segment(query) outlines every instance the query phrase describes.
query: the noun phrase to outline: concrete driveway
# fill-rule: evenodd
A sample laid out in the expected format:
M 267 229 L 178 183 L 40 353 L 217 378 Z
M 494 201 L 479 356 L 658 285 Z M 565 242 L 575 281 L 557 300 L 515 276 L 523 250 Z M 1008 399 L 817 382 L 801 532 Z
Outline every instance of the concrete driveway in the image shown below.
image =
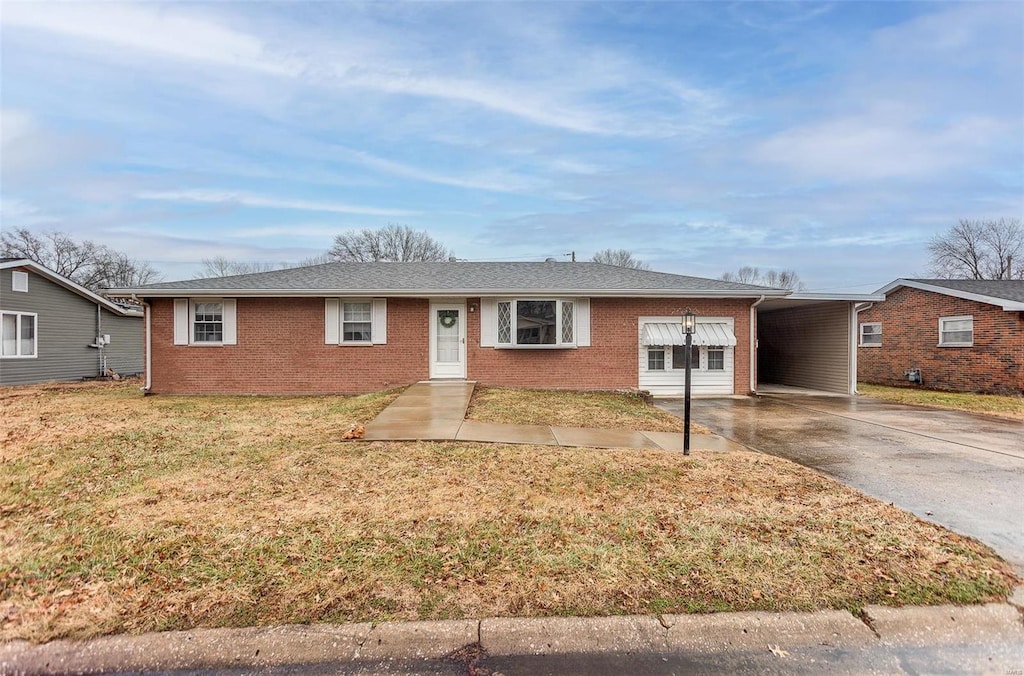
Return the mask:
M 986 542 L 1024 574 L 1024 423 L 971 414 L 894 404 L 863 397 L 854 397 L 787 393 L 763 396 L 692 400 L 692 418 L 717 432 L 748 447 L 808 466 L 874 497 L 892 503 L 918 516 Z M 682 417 L 683 400 L 660 400 L 657 405 Z

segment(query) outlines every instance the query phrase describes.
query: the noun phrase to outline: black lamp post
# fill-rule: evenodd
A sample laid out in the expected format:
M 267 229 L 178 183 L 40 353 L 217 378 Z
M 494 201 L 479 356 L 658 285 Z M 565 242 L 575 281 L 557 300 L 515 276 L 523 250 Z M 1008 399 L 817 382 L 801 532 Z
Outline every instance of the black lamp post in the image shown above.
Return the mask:
M 688 307 L 682 318 L 682 326 L 685 337 L 685 378 L 684 401 L 684 426 L 683 449 L 684 455 L 690 455 L 690 425 L 691 391 L 692 339 L 696 324 L 696 315 Z

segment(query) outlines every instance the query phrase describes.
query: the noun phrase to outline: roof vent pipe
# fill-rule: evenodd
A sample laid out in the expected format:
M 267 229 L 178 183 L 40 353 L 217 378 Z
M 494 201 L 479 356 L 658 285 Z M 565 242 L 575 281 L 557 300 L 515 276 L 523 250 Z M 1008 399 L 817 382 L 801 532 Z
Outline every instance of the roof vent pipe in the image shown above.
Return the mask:
M 544 262 L 558 262 L 556 258 L 551 257 L 547 257 Z

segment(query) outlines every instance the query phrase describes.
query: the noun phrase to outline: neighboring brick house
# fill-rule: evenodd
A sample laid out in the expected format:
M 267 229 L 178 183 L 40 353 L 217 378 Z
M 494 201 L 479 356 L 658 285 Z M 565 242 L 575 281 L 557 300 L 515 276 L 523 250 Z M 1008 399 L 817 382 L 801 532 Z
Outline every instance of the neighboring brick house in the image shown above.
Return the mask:
M 659 396 L 683 393 L 685 349 L 680 317 L 689 308 L 698 316 L 693 352 L 692 390 L 697 394 L 746 394 L 756 389 L 757 316 L 777 299 L 792 303 L 789 290 L 589 263 L 450 263 L 336 263 L 230 277 L 163 283 L 115 292 L 135 295 L 147 307 L 147 391 L 154 393 L 318 394 L 367 392 L 430 379 L 469 379 L 485 385 L 583 389 L 646 389 Z M 846 299 L 835 314 L 837 327 L 820 346 L 831 360 L 851 364 L 846 376 L 822 385 L 848 393 L 855 385 L 855 361 L 853 301 Z M 797 358 L 814 363 L 806 349 Z
M 919 371 L 924 387 L 945 390 L 996 393 L 1024 393 L 1024 280 L 962 280 L 898 279 L 880 290 L 887 299 L 859 313 L 858 377 L 861 382 L 891 385 L 911 385 L 908 372 Z

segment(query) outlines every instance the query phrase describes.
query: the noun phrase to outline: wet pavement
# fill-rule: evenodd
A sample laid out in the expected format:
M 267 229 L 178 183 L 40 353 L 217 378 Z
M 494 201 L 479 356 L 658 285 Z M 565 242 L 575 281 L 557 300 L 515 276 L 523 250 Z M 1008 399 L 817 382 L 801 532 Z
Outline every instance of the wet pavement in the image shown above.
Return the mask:
M 1024 573 L 1024 423 L 973 414 L 894 404 L 864 397 L 818 396 L 802 394 L 775 394 L 767 396 L 692 400 L 693 419 L 746 446 L 808 466 L 872 496 L 893 503 L 921 517 L 984 541 Z M 682 416 L 683 400 L 660 400 L 658 406 Z

